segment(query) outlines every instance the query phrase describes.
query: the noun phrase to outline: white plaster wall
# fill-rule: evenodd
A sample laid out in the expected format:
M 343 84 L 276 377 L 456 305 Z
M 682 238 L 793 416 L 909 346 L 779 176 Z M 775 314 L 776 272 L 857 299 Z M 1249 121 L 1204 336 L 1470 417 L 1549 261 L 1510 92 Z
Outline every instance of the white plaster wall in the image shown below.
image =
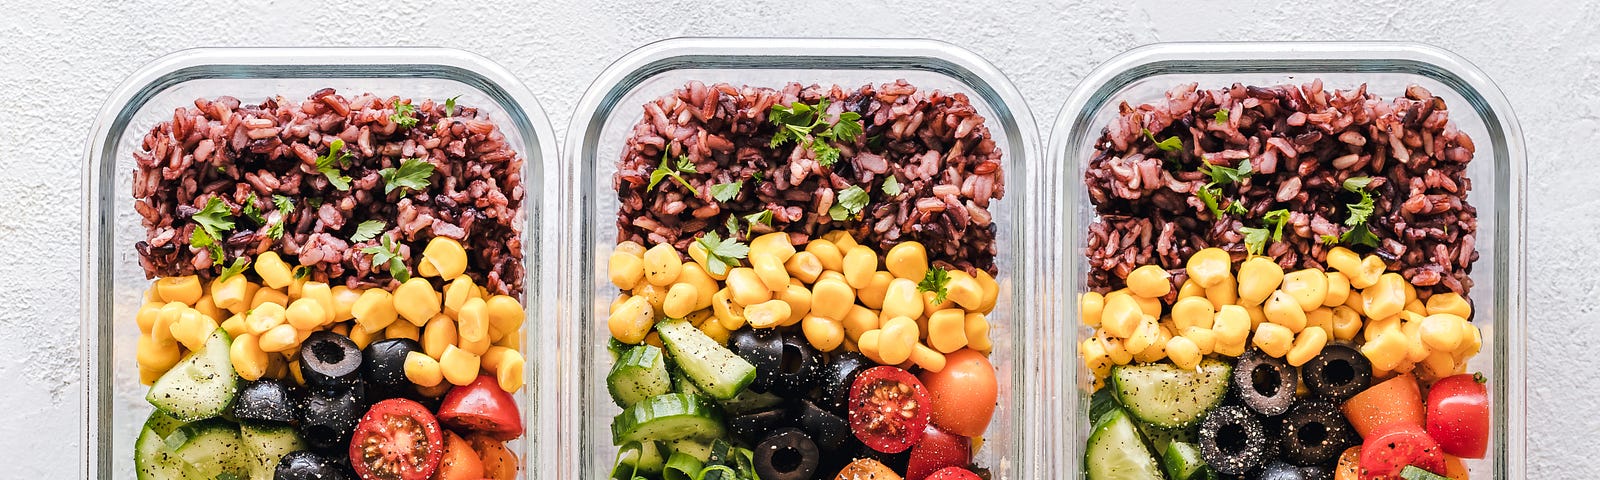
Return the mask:
M 1600 5 L 1595 2 L 1445 0 L 1361 1 L 1337 7 L 1328 2 L 984 1 L 730 2 L 666 0 L 647 2 L 431 2 L 353 1 L 331 6 L 316 1 L 260 0 L 248 3 L 140 0 L 105 4 L 81 2 L 0 1 L 0 319 L 0 478 L 72 478 L 78 474 L 81 397 L 78 349 L 81 208 L 80 157 L 91 119 L 112 88 L 137 67 L 175 49 L 197 46 L 329 45 L 410 45 L 458 47 L 485 55 L 517 73 L 538 96 L 560 135 L 580 94 L 609 62 L 640 44 L 664 37 L 698 35 L 931 37 L 962 45 L 995 62 L 1018 85 L 1047 131 L 1069 91 L 1094 65 L 1126 49 L 1151 42 L 1185 40 L 1416 40 L 1448 48 L 1472 60 L 1498 82 L 1514 106 L 1529 140 L 1528 261 L 1529 286 L 1528 471 L 1530 478 L 1600 478 L 1600 466 L 1591 457 L 1600 450 L 1600 372 L 1593 353 L 1600 338 L 1596 298 L 1600 293 L 1600 185 L 1600 162 L 1593 158 L 1600 142 Z

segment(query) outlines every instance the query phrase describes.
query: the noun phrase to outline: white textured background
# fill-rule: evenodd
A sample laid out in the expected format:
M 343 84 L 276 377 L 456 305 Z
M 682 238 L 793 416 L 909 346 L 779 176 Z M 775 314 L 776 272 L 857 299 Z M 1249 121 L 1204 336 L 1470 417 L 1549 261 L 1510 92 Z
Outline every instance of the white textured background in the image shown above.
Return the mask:
M 175 49 L 198 46 L 404 45 L 457 47 L 485 55 L 511 69 L 537 94 L 560 136 L 582 91 L 609 62 L 642 43 L 671 36 L 699 35 L 931 37 L 964 46 L 991 60 L 1010 76 L 1030 102 L 1039 123 L 1047 131 L 1070 89 L 1095 65 L 1126 49 L 1151 42 L 1189 40 L 1414 40 L 1446 47 L 1473 61 L 1501 85 L 1522 123 L 1528 147 L 1529 478 L 1600 479 L 1600 400 L 1600 371 L 1593 352 L 1600 339 L 1596 299 L 1600 294 L 1600 159 L 1600 88 L 1600 5 L 1593 1 L 1527 2 L 1460 0 L 1362 1 L 1339 7 L 1325 2 L 1206 2 L 862 1 L 827 6 L 801 0 L 737 2 L 667 0 L 621 3 L 578 0 L 532 4 L 503 0 L 421 6 L 374 0 L 326 6 L 322 2 L 258 0 L 243 7 L 197 2 L 151 0 L 51 8 L 48 1 L 0 1 L 0 329 L 0 477 L 58 479 L 78 476 L 82 415 L 78 339 L 82 212 L 80 179 L 83 146 L 92 118 L 112 88 L 139 66 Z

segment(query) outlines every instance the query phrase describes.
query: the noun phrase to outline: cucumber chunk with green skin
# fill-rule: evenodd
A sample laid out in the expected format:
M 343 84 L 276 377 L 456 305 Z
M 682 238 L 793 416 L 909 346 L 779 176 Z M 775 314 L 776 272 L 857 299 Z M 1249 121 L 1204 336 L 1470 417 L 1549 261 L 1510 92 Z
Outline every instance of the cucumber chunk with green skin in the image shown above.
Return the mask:
M 699 390 L 718 400 L 727 400 L 736 396 L 755 380 L 757 368 L 683 319 L 666 319 L 656 324 L 656 329 L 673 360 L 681 371 Z
M 663 353 L 660 348 L 650 345 L 643 345 L 628 349 L 623 353 L 607 376 L 607 387 L 614 401 L 618 406 L 626 408 L 646 398 L 671 392 L 671 382 Z
M 135 443 L 135 467 L 136 475 L 139 480 L 199 480 L 204 478 L 195 468 L 191 466 L 166 445 L 165 437 L 185 424 L 160 410 L 153 412 L 143 427 Z
M 1165 428 L 1136 422 L 1142 435 L 1146 438 L 1155 451 L 1164 452 L 1170 443 L 1179 442 L 1194 443 L 1198 441 L 1198 430 L 1197 425 L 1179 428 Z
M 648 398 L 630 407 L 614 419 L 612 425 L 613 443 L 620 446 L 627 443 L 651 440 L 658 441 L 667 441 L 685 438 L 710 439 L 722 437 L 725 433 L 722 414 L 702 396 L 672 393 Z
M 671 455 L 665 465 L 662 475 L 662 480 L 691 480 L 700 472 L 703 467 L 703 460 L 692 455 L 681 451 L 675 451 Z
M 1191 443 L 1174 441 L 1167 445 L 1163 459 L 1163 465 L 1170 480 L 1203 480 L 1208 478 L 1207 467 L 1197 446 Z
M 1400 475 L 1404 480 L 1449 480 L 1447 477 L 1439 475 L 1416 466 L 1408 465 L 1401 470 Z
M 640 443 L 640 453 L 637 464 L 635 475 L 652 476 L 658 476 L 662 471 L 665 465 L 666 460 L 666 456 L 658 442 L 652 441 L 645 441 Z
M 1096 423 L 1106 413 L 1121 406 L 1116 398 L 1116 394 L 1112 388 L 1101 388 L 1092 395 L 1090 400 L 1089 417 L 1091 424 Z
M 202 347 L 180 361 L 154 383 L 146 396 L 147 401 L 161 410 L 182 421 L 195 422 L 220 415 L 230 406 L 238 390 L 238 379 L 229 356 L 229 346 L 231 339 L 225 331 L 219 328 L 208 337 Z
M 223 420 L 217 419 L 186 425 L 179 428 L 166 438 L 166 444 L 176 455 L 195 469 L 203 478 L 212 479 L 222 475 L 229 475 L 239 478 L 250 478 L 249 460 L 242 443 L 237 425 Z
M 240 440 L 249 455 L 247 460 L 252 479 L 273 479 L 278 462 L 288 453 L 307 449 L 306 445 L 299 437 L 294 427 L 287 425 L 255 425 L 243 422 L 240 426 Z
M 1093 428 L 1086 447 L 1085 463 L 1088 480 L 1160 480 L 1164 478 L 1160 464 L 1147 447 L 1132 419 L 1127 412 L 1119 408 L 1106 412 Z
M 1204 414 L 1222 402 L 1230 381 L 1231 368 L 1227 363 L 1213 359 L 1205 359 L 1193 370 L 1184 370 L 1170 364 L 1124 365 L 1113 367 L 1111 379 L 1119 401 L 1136 419 L 1149 424 L 1165 428 L 1185 427 L 1199 421 Z

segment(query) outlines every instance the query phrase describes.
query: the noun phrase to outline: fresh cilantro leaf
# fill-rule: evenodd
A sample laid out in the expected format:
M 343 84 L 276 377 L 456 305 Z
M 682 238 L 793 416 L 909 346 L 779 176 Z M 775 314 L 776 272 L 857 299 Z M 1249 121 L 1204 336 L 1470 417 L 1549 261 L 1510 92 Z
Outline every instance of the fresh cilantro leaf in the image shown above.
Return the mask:
M 1359 192 L 1367 188 L 1373 180 L 1371 177 L 1365 176 L 1358 176 L 1356 177 L 1350 177 L 1343 182 L 1343 188 L 1348 191 L 1355 192 Z
M 1231 183 L 1238 183 L 1253 174 L 1253 167 L 1249 159 L 1243 159 L 1237 167 L 1230 167 L 1219 165 L 1214 165 L 1207 162 L 1201 162 L 1199 169 L 1203 172 L 1210 176 L 1212 183 L 1216 185 L 1223 185 Z
M 1214 114 L 1214 118 L 1215 122 L 1220 124 L 1227 123 L 1229 119 L 1229 110 L 1225 108 L 1219 108 Z
M 835 200 L 833 205 L 829 210 L 830 217 L 836 221 L 843 221 L 859 214 L 869 201 L 869 194 L 858 186 L 853 185 L 845 189 L 837 191 Z
M 669 164 L 670 148 L 665 150 L 660 165 L 651 174 L 651 180 L 646 190 L 654 189 L 657 184 L 667 177 L 673 178 L 685 187 L 696 197 L 700 195 L 697 189 L 681 176 L 681 173 L 696 173 L 696 168 L 686 156 L 680 156 L 676 162 Z
M 1324 245 L 1331 246 L 1335 245 L 1339 242 L 1340 238 L 1338 235 L 1333 235 L 1322 235 L 1319 239 Z
M 1218 207 L 1218 198 L 1223 194 L 1220 188 L 1210 186 L 1206 186 L 1196 190 L 1196 195 L 1216 218 L 1220 219 L 1225 212 Z
M 714 275 L 722 275 L 728 272 L 729 268 L 739 265 L 739 259 L 747 258 L 749 247 L 733 238 L 723 239 L 713 231 L 709 231 L 695 241 L 706 250 L 707 270 Z
M 393 242 L 392 237 L 386 235 L 381 237 L 380 244 L 363 248 L 362 252 L 373 256 L 373 268 L 380 268 L 387 266 L 392 277 L 401 282 L 407 282 L 410 278 L 410 273 L 399 251 L 397 244 Z
M 341 191 L 349 191 L 351 178 L 342 174 L 342 169 L 346 168 L 351 157 L 350 153 L 343 151 L 346 143 L 341 139 L 335 139 L 330 143 L 328 154 L 318 157 L 315 164 L 318 171 L 325 175 L 331 185 Z
M 364 242 L 372 239 L 382 232 L 386 226 L 386 222 L 379 220 L 368 220 L 360 223 L 351 237 L 351 241 L 356 242 Z
M 1348 230 L 1341 235 L 1340 240 L 1351 245 L 1365 245 L 1371 247 L 1379 247 L 1380 241 L 1366 224 L 1360 224 Z
M 456 109 L 457 103 L 457 99 L 461 96 L 459 95 L 453 97 L 447 98 L 444 104 L 445 113 L 447 117 L 453 117 Z
M 274 240 L 280 239 L 282 237 L 284 230 L 284 226 L 287 221 L 286 214 L 280 214 L 280 220 L 267 228 L 265 235 Z
M 1267 242 L 1270 231 L 1264 228 L 1241 227 L 1240 230 L 1244 235 L 1244 240 L 1247 247 L 1247 250 L 1250 255 L 1261 255 Z
M 203 208 L 192 216 L 192 220 L 206 230 L 208 234 L 216 238 L 221 238 L 220 232 L 235 228 L 235 221 L 230 208 L 219 197 L 211 197 Z
M 1264 226 L 1268 224 L 1273 224 L 1273 230 L 1272 241 L 1276 242 L 1281 241 L 1283 228 L 1289 217 L 1289 212 L 1285 209 L 1278 209 L 1267 212 L 1263 215 Z
M 861 117 L 859 113 L 846 111 L 842 112 L 838 115 L 838 120 L 816 136 L 840 142 L 852 142 L 864 132 L 862 125 L 860 122 Z
M 725 222 L 725 228 L 727 229 L 729 237 L 733 238 L 738 236 L 739 228 L 739 221 L 738 216 L 730 215 Z
M 190 245 L 196 248 L 200 248 L 208 250 L 211 254 L 213 265 L 219 265 L 224 263 L 225 253 L 220 245 L 212 235 L 208 234 L 205 228 L 197 225 L 193 230 L 190 237 Z
M 247 199 L 242 205 L 241 209 L 243 214 L 257 225 L 261 225 L 265 224 L 265 220 L 260 209 L 255 205 L 259 198 L 252 192 Z
M 800 102 L 795 102 L 788 106 L 775 105 L 769 110 L 768 121 L 778 126 L 778 130 L 774 133 L 769 146 L 775 148 L 792 141 L 811 150 L 820 165 L 832 166 L 841 158 L 842 152 L 836 147 L 832 146 L 829 142 L 851 143 L 864 132 L 858 112 L 841 112 L 833 123 L 829 123 L 824 116 L 830 101 L 824 99 L 814 106 Z
M 770 210 L 763 210 L 757 213 L 747 215 L 743 217 L 746 222 L 750 224 L 755 224 L 760 223 L 768 226 L 772 226 L 773 216 L 773 212 Z
M 274 195 L 272 199 L 277 211 L 278 217 L 277 221 L 268 227 L 265 233 L 268 237 L 276 240 L 281 238 L 283 234 L 285 226 L 294 210 L 293 200 L 287 196 L 279 195 Z
M 894 175 L 888 175 L 882 185 L 882 191 L 888 196 L 898 196 L 902 191 L 897 179 Z
M 751 177 L 753 181 L 759 184 L 764 181 L 764 176 L 763 172 L 758 170 L 753 173 Z
M 1158 148 L 1163 151 L 1171 152 L 1180 150 L 1184 147 L 1181 140 L 1178 136 L 1173 136 L 1161 141 L 1157 141 L 1152 133 L 1148 128 L 1144 128 L 1141 133 L 1147 138 Z
M 237 257 L 231 266 L 227 267 L 218 275 L 217 280 L 220 281 L 224 281 L 233 276 L 242 272 L 251 262 L 247 257 Z
M 735 199 L 740 192 L 743 186 L 743 181 L 735 181 L 717 184 L 712 186 L 711 191 L 713 198 L 720 202 L 725 202 Z
M 935 303 L 943 303 L 949 293 L 947 288 L 949 280 L 948 270 L 942 267 L 934 267 L 929 269 L 922 280 L 917 286 L 919 291 L 935 293 Z
M 1227 207 L 1223 209 L 1223 213 L 1237 215 L 1244 215 L 1248 213 L 1242 202 L 1237 200 L 1232 200 Z
M 397 99 L 392 105 L 394 112 L 389 118 L 392 122 L 403 128 L 409 128 L 413 127 L 418 123 L 418 119 L 415 117 L 416 107 L 409 103 L 402 103 Z
M 837 148 L 823 141 L 813 141 L 810 146 L 815 158 L 820 165 L 832 167 L 840 158 L 843 153 Z
M 405 188 L 415 191 L 425 190 L 430 184 L 429 179 L 433 173 L 435 168 L 431 163 L 422 158 L 409 158 L 402 159 L 399 168 L 385 168 L 378 171 L 385 184 L 384 190 L 386 195 L 398 188 Z
M 273 195 L 273 202 L 277 210 L 285 216 L 285 217 L 294 210 L 293 200 L 289 197 L 281 195 Z
M 1370 192 L 1366 190 L 1366 186 L 1373 180 L 1369 177 L 1353 177 L 1346 180 L 1343 184 L 1344 189 L 1358 194 L 1362 197 L 1356 204 L 1347 204 L 1349 215 L 1343 224 L 1353 227 L 1364 224 L 1373 212 L 1374 206 L 1374 200 Z

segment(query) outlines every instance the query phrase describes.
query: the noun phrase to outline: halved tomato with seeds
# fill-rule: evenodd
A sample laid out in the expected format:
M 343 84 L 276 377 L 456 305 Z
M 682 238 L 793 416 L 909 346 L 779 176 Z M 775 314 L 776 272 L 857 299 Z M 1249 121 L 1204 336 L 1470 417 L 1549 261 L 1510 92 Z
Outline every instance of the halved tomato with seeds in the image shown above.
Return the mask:
M 860 372 L 851 386 L 849 398 L 849 417 L 852 433 L 867 446 L 877 451 L 887 453 L 899 453 L 909 448 L 921 438 L 929 422 L 931 407 L 930 397 L 924 385 L 907 371 L 893 366 L 878 366 Z
M 376 479 L 425 480 L 430 478 L 438 468 L 444 449 L 442 431 L 438 422 L 426 408 L 415 401 L 397 398 L 385 400 L 373 405 L 358 423 L 349 446 L 351 465 L 361 479 Z

